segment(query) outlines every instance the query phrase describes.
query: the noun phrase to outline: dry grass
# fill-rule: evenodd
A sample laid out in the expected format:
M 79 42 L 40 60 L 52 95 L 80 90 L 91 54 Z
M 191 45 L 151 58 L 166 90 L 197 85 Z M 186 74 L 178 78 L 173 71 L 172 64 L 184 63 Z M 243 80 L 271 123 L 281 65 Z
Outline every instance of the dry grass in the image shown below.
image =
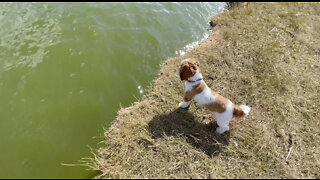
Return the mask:
M 200 45 L 196 47 L 183 56 L 167 60 L 163 65 L 161 70 L 150 91 L 141 101 L 128 108 L 120 110 L 116 119 L 106 134 L 105 147 L 101 148 L 90 166 L 103 172 L 95 178 L 320 178 L 320 63 L 319 59 L 320 49 L 320 3 L 249 3 L 244 6 L 236 7 L 231 11 L 219 14 L 212 20 L 216 25 L 210 37 Z M 181 60 L 187 57 L 196 57 L 200 62 L 200 68 L 209 87 L 238 104 L 246 103 L 253 108 L 248 117 L 231 121 L 231 131 L 221 136 L 215 133 L 215 117 L 197 104 L 192 104 L 189 111 L 177 109 L 178 103 L 182 101 L 183 85 L 178 78 L 178 66 Z

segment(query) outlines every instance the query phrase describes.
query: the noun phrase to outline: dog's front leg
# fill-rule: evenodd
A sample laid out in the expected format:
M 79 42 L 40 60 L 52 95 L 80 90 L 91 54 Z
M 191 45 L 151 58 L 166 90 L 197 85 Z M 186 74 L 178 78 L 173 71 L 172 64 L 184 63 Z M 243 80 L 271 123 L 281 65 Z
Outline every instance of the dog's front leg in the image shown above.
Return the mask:
M 187 109 L 190 105 L 191 102 L 193 98 L 193 97 L 189 95 L 191 94 L 186 92 L 184 96 L 184 101 L 179 103 L 179 107 L 185 109 Z
M 192 100 L 186 102 L 184 101 L 179 103 L 179 107 L 185 109 L 187 109 L 189 107 Z

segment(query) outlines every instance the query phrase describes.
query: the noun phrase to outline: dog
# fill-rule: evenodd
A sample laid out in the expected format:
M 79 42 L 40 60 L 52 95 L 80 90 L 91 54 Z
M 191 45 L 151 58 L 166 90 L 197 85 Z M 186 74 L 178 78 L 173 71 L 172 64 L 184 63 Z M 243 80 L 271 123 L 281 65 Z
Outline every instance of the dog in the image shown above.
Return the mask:
M 234 104 L 228 99 L 220 95 L 214 91 L 210 89 L 204 81 L 201 73 L 199 68 L 200 64 L 195 58 L 188 58 L 182 61 L 179 69 L 179 73 L 181 81 L 185 81 L 185 91 L 183 101 L 179 103 L 179 107 L 184 109 L 188 109 L 192 100 L 195 100 L 199 104 L 205 106 L 209 110 L 215 114 L 217 121 L 218 126 L 219 126 L 216 130 L 217 133 L 222 134 L 229 130 L 229 122 L 235 117 L 243 117 L 248 115 L 251 109 L 249 106 L 243 105 L 237 106 L 239 105 Z

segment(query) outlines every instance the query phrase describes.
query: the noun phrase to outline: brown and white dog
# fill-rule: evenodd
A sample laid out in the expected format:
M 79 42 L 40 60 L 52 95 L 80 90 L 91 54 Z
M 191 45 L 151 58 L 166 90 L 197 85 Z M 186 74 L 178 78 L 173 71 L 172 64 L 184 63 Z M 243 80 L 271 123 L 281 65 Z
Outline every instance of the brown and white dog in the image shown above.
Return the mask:
M 203 80 L 203 76 L 200 72 L 199 67 L 200 63 L 196 59 L 192 58 L 189 58 L 182 61 L 179 71 L 181 81 L 185 80 L 185 88 L 184 101 L 178 104 L 180 108 L 188 108 L 192 100 L 194 100 L 201 105 L 205 106 L 206 108 L 214 113 L 217 119 L 217 123 L 219 127 L 216 130 L 217 133 L 221 134 L 229 130 L 229 123 L 233 117 L 242 117 L 248 115 L 251 109 L 251 108 L 245 105 L 241 105 L 239 106 L 234 104 L 228 99 L 211 90 Z

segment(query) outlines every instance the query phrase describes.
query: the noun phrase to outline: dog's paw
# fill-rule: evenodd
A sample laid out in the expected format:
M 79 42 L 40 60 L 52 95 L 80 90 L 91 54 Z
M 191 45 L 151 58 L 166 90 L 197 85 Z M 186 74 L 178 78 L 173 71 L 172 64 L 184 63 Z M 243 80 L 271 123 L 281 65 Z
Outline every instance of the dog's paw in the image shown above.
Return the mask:
M 216 130 L 216 131 L 218 134 L 222 134 L 230 129 L 228 128 L 230 127 L 225 127 L 221 128 L 223 127 L 218 127 Z
M 185 102 L 180 102 L 179 105 L 180 108 L 184 109 L 188 109 L 190 104 Z

